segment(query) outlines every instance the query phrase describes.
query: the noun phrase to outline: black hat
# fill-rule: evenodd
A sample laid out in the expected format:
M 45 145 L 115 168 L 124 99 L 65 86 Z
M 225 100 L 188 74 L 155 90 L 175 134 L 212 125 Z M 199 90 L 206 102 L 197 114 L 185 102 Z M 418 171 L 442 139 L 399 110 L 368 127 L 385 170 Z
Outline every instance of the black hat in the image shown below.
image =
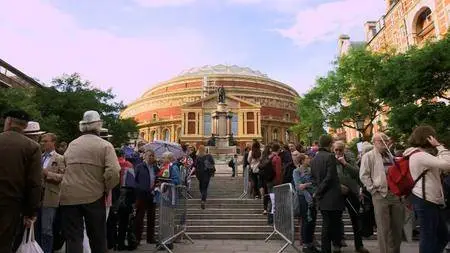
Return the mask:
M 19 120 L 30 121 L 30 117 L 29 114 L 24 111 L 19 109 L 14 109 L 16 110 L 10 110 L 3 114 L 3 118 L 5 119 L 9 117 L 14 118 Z

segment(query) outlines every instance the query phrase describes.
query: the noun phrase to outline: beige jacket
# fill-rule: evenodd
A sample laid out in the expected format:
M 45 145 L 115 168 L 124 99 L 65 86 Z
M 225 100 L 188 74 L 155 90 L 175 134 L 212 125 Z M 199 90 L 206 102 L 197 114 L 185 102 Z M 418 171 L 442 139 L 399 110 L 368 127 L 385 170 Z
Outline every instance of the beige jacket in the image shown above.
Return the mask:
M 359 170 L 360 179 L 363 184 L 366 188 L 371 194 L 378 193 L 385 197 L 386 197 L 388 192 L 388 188 L 386 174 L 381 154 L 375 149 L 374 149 L 364 154 L 361 161 L 360 172 Z
M 414 154 L 409 158 L 409 164 L 411 176 L 414 180 L 418 178 L 423 171 L 428 170 L 424 177 L 425 177 L 425 193 L 427 201 L 440 205 L 444 205 L 444 198 L 441 179 L 441 172 L 446 171 L 450 171 L 450 152 L 442 146 L 438 146 L 438 155 L 434 156 L 418 148 L 409 148 L 404 152 L 404 156 L 409 156 L 413 152 L 417 150 L 422 151 Z M 423 179 L 420 179 L 413 189 L 413 194 L 423 199 L 422 188 L 422 183 Z
M 119 183 L 120 166 L 113 145 L 108 142 L 95 135 L 89 134 L 84 134 L 70 143 L 64 155 L 66 164 L 66 172 L 62 182 L 61 191 L 61 205 L 71 205 L 88 204 L 97 201 Z
M 65 172 L 65 167 L 64 156 L 60 155 L 54 151 L 50 153 L 50 160 L 48 163 L 47 167 L 42 169 L 47 170 L 47 176 L 44 176 L 44 190 L 45 188 L 43 199 L 43 204 L 42 202 L 43 207 L 58 207 L 60 199 L 60 185 L 62 181 L 64 172 Z

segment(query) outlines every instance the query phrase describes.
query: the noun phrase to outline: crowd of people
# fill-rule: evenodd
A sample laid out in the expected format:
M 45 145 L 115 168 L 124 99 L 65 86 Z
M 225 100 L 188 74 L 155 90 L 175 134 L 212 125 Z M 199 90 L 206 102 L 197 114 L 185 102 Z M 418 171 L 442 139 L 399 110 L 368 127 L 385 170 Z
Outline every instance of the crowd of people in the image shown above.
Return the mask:
M 292 143 L 282 146 L 277 142 L 270 143 L 263 148 L 257 140 L 245 148 L 243 166 L 249 168 L 250 192 L 254 198 L 263 198 L 263 214 L 268 216 L 268 223 L 273 225 L 273 216 L 275 208 L 274 186 L 290 182 L 296 190 L 294 212 L 300 224 L 301 241 L 304 253 L 315 252 L 341 252 L 341 248 L 347 246 L 344 233 L 343 212 L 346 208 L 352 225 L 355 251 L 362 253 L 370 252 L 364 247 L 363 238 L 371 236 L 376 228 L 379 253 L 400 253 L 401 244 L 405 237 L 410 237 L 415 229 L 417 220 L 420 227 L 418 231 L 420 240 L 420 253 L 442 253 L 449 240 L 447 228 L 450 224 L 450 212 L 447 208 L 447 202 L 450 198 L 450 152 L 436 140 L 436 131 L 431 126 L 418 126 L 409 137 L 409 148 L 405 149 L 399 143 L 395 143 L 384 133 L 374 133 L 371 143 L 366 141 L 360 146 L 358 154 L 354 154 L 343 141 L 337 141 L 328 135 L 324 135 L 311 147 L 305 149 L 303 143 L 296 146 Z M 397 182 L 390 181 L 389 168 L 399 166 L 399 160 L 405 160 L 413 181 L 409 194 L 400 195 L 393 188 Z M 323 221 L 320 244 L 314 236 L 318 212 L 322 214 Z
M 147 215 L 146 234 L 146 241 L 162 250 L 155 237 L 155 214 L 161 195 L 161 183 L 177 184 L 188 182 L 190 177 L 195 175 L 198 179 L 201 193 L 201 208 L 206 208 L 207 190 L 210 178 L 215 170 L 215 162 L 211 155 L 207 154 L 204 146 L 199 146 L 198 151 L 193 147 L 182 146 L 183 154 L 180 158 L 169 152 L 157 155 L 150 146 L 139 144 L 134 153 L 126 156 L 124 148 L 116 148 L 107 140 L 112 136 L 107 133 L 99 113 L 95 111 L 86 111 L 79 123 L 80 136 L 69 143 L 59 143 L 55 134 L 42 132 L 38 122 L 31 121 L 30 116 L 23 110 L 13 110 L 3 114 L 4 130 L 0 135 L 0 223 L 0 252 L 4 253 L 15 252 L 20 245 L 24 233 L 29 233 L 30 227 L 34 229 L 37 241 L 44 253 L 52 253 L 65 246 L 65 253 L 105 253 L 109 250 L 135 250 L 141 242 L 144 216 Z M 168 248 L 173 248 L 173 244 L 168 244 Z

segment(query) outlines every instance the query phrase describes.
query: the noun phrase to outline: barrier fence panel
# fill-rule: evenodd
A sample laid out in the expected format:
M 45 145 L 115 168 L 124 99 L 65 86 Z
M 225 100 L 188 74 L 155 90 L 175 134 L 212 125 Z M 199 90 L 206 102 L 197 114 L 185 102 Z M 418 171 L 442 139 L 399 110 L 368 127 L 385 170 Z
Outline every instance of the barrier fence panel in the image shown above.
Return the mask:
M 266 242 L 270 240 L 274 235 L 279 235 L 287 243 L 277 252 L 279 253 L 283 252 L 288 246 L 292 246 L 297 252 L 301 252 L 295 245 L 295 238 L 294 209 L 293 211 L 294 205 L 293 200 L 294 192 L 293 188 L 290 183 L 279 185 L 274 187 L 275 200 L 272 204 L 275 206 L 274 211 L 274 230 L 265 241 Z
M 239 198 L 239 199 L 243 199 L 247 197 L 248 196 L 249 180 L 249 166 L 245 166 L 243 169 L 243 176 L 244 180 L 243 185 L 243 192 Z
M 181 186 L 182 185 L 186 186 L 187 190 L 186 192 L 189 199 L 192 199 L 192 197 L 189 193 L 191 182 L 191 178 L 189 177 L 190 171 L 187 169 L 181 166 L 179 166 L 179 174 L 181 182 Z
M 186 186 L 182 185 L 175 186 L 175 185 L 167 183 L 163 183 L 160 188 L 160 197 L 159 220 L 159 246 L 157 250 L 162 247 L 171 253 L 174 253 L 169 249 L 168 245 L 174 242 L 176 239 L 186 237 L 192 244 L 193 241 L 186 233 L 187 205 L 187 190 Z

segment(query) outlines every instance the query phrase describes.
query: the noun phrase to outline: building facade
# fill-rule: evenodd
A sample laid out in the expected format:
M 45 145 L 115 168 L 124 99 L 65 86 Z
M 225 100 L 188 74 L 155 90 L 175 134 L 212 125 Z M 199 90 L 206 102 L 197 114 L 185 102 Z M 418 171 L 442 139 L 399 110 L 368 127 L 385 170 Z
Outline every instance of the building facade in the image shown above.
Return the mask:
M 196 145 L 207 142 L 214 131 L 213 115 L 217 107 L 217 87 L 224 86 L 226 93 L 225 101 L 230 114 L 229 123 L 232 135 L 241 147 L 255 139 L 265 143 L 275 140 L 284 142 L 295 141 L 297 137 L 288 129 L 299 121 L 296 112 L 296 100 L 299 94 L 288 85 L 271 79 L 266 75 L 258 71 L 237 66 L 217 65 L 190 69 L 170 80 L 157 85 L 146 92 L 138 99 L 129 105 L 121 114 L 124 118 L 133 117 L 139 122 L 140 137 L 147 141 L 158 140 L 186 143 Z
M 338 57 L 345 55 L 351 48 L 359 46 L 367 46 L 371 51 L 380 52 L 393 51 L 397 53 L 405 52 L 413 46 L 420 46 L 429 40 L 438 40 L 444 37 L 448 32 L 450 28 L 450 0 L 386 0 L 386 14 L 381 17 L 378 21 L 369 21 L 364 24 L 365 41 L 351 41 L 349 35 L 341 35 L 338 40 Z M 339 129 L 330 129 L 330 133 L 341 139 L 349 141 L 359 136 L 358 130 L 351 128 L 346 127 Z M 373 129 L 371 129 L 374 133 L 386 130 L 387 114 L 380 114 L 373 122 Z
M 20 88 L 29 87 L 42 87 L 42 85 L 38 82 L 21 71 L 11 65 L 5 61 L 1 59 L 0 60 L 0 89 L 3 88 L 17 88 L 22 87 Z
M 367 44 L 370 49 L 374 51 L 381 52 L 393 49 L 397 52 L 403 52 L 407 50 L 412 46 L 417 45 L 421 45 L 428 40 L 438 40 L 444 37 L 450 27 L 450 0 L 386 0 L 386 5 L 387 9 L 386 14 L 382 16 L 380 20 L 376 21 L 368 21 L 365 25 L 365 32 Z

